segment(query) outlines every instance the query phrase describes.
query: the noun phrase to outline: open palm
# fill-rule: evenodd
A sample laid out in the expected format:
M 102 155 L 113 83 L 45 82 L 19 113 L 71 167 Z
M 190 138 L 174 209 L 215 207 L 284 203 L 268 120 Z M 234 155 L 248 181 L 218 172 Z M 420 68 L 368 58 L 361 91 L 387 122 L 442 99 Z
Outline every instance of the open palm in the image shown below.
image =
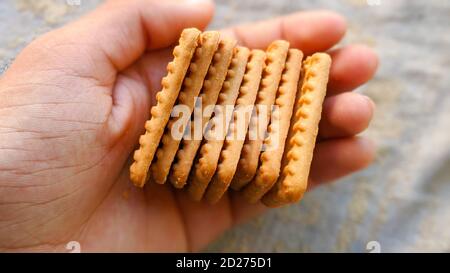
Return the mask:
M 111 0 L 76 22 L 38 38 L 24 50 L 0 80 L 0 215 L 0 249 L 7 251 L 64 251 L 68 241 L 79 241 L 83 251 L 199 251 L 229 227 L 264 210 L 261 204 L 248 205 L 235 194 L 227 194 L 217 205 L 191 202 L 183 192 L 174 190 L 168 185 L 148 184 L 143 190 L 131 186 L 128 172 L 131 156 L 160 85 L 171 50 L 183 28 L 190 27 L 205 28 L 212 16 L 213 6 L 207 1 L 198 1 L 194 4 L 188 1 Z M 370 99 L 358 94 L 348 92 L 369 80 L 376 70 L 377 60 L 373 52 L 366 47 L 353 45 L 330 51 L 333 59 L 328 96 L 326 100 L 311 172 L 310 187 L 327 182 L 365 167 L 373 159 L 373 146 L 366 139 L 354 136 L 368 127 L 374 107 Z M 291 46 L 302 49 L 305 54 L 327 50 L 340 40 L 345 32 L 345 21 L 338 15 L 325 11 L 299 12 L 289 16 L 255 24 L 235 27 L 223 31 L 223 35 L 233 36 L 242 44 L 251 48 L 264 48 L 274 39 L 285 39 L 291 42 Z

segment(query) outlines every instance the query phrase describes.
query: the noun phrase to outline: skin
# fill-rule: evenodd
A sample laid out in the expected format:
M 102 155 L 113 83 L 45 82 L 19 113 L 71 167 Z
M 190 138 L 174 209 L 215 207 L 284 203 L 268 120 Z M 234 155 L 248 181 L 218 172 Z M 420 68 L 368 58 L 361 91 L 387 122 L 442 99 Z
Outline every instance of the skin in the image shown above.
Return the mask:
M 207 1 L 195 1 L 112 0 L 105 3 L 99 8 L 75 22 L 46 34 L 32 42 L 17 58 L 10 68 L 0 79 L 0 207 L 0 249 L 4 251 L 67 251 L 64 246 L 71 240 L 79 241 L 83 251 L 199 251 L 232 226 L 264 211 L 262 204 L 249 205 L 232 193 L 228 194 L 215 206 L 191 202 L 183 192 L 173 190 L 170 186 L 149 184 L 142 190 L 132 186 L 129 177 L 130 158 L 147 119 L 167 63 L 170 59 L 171 46 L 175 44 L 182 29 L 191 26 L 204 29 L 213 15 L 213 5 Z M 350 91 L 371 79 L 377 67 L 377 57 L 371 49 L 361 45 L 351 45 L 329 51 L 333 58 L 328 95 L 324 104 L 324 111 L 310 176 L 310 189 L 364 168 L 374 159 L 374 147 L 370 141 L 357 135 L 367 128 L 373 115 L 374 103 L 368 98 Z M 264 48 L 274 39 L 285 39 L 308 54 L 329 50 L 343 37 L 346 29 L 345 20 L 337 14 L 327 11 L 306 11 L 259 23 L 234 27 L 223 31 L 224 35 L 234 36 L 243 45 L 253 48 Z

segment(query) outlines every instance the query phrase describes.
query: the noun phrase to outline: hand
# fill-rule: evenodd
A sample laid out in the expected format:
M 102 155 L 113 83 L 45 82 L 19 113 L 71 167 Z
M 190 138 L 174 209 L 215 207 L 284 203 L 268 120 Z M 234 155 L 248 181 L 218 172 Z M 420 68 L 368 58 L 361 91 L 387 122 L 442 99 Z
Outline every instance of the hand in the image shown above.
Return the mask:
M 131 186 L 128 172 L 131 156 L 147 119 L 167 63 L 171 58 L 171 48 L 184 27 L 205 28 L 213 14 L 213 5 L 207 1 L 116 0 L 107 2 L 78 21 L 49 33 L 32 42 L 17 58 L 10 68 L 0 79 L 0 214 L 0 248 L 5 251 L 64 251 L 68 241 L 80 241 L 82 251 L 198 251 L 231 226 L 263 211 L 262 205 L 249 205 L 232 194 L 228 194 L 215 206 L 189 201 L 184 193 L 172 189 L 170 185 L 148 184 L 144 190 Z M 309 189 L 363 168 L 373 160 L 374 150 L 369 140 L 354 136 L 368 127 L 375 106 L 370 99 L 350 91 L 372 78 L 377 66 L 377 58 L 371 50 L 363 46 L 352 45 L 330 51 L 333 58 L 329 87 L 329 95 L 325 101 L 319 139 L 315 152 Z M 256 24 L 234 27 L 223 32 L 238 39 L 240 43 L 251 48 L 264 48 L 274 39 L 285 39 L 291 42 L 291 46 L 302 49 L 305 54 L 328 50 L 343 37 L 346 27 L 344 19 L 335 13 L 323 11 L 297 13 L 289 16 Z

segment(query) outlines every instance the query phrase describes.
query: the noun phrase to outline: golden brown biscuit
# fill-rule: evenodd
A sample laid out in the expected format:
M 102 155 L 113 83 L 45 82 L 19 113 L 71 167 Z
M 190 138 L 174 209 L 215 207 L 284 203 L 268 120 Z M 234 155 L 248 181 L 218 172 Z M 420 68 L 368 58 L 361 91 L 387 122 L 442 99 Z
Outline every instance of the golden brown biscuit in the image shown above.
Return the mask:
M 282 162 L 281 175 L 276 183 L 268 193 L 262 198 L 262 202 L 267 206 L 272 207 L 278 207 L 290 203 L 297 202 L 303 195 L 306 190 L 308 179 L 319 123 L 321 116 L 322 104 L 325 97 L 331 60 L 330 55 L 323 53 L 316 53 L 305 60 L 303 66 L 303 75 L 302 85 L 298 95 L 293 115 Z
M 285 67 L 278 90 L 275 102 L 275 108 L 271 118 L 271 122 L 268 129 L 268 135 L 264 141 L 265 149 L 261 154 L 259 159 L 260 163 L 254 179 L 243 189 L 242 194 L 250 203 L 254 203 L 260 200 L 265 193 L 271 188 L 276 181 L 279 175 L 281 162 L 292 115 L 295 98 L 297 93 L 302 64 L 303 55 L 301 51 L 296 49 L 289 49 Z
M 190 111 L 187 115 L 191 116 L 195 102 L 195 98 L 198 96 L 201 89 L 210 64 L 211 64 L 212 58 L 218 47 L 220 36 L 219 32 L 213 31 L 209 31 L 201 34 L 199 47 L 196 50 L 194 58 L 189 67 L 189 71 L 184 80 L 182 89 L 178 97 L 178 104 L 181 105 L 187 106 Z M 160 146 L 156 153 L 156 159 L 151 167 L 153 180 L 157 183 L 161 184 L 165 183 L 168 174 L 181 140 L 173 137 L 172 134 L 172 128 L 173 124 L 183 118 L 182 116 L 178 117 L 172 117 L 169 122 L 166 131 L 162 137 Z M 188 120 L 187 120 L 183 127 L 184 129 L 187 125 Z
M 235 173 L 248 128 L 253 107 L 258 93 L 258 89 L 264 67 L 266 55 L 263 51 L 253 49 L 251 58 L 249 62 L 244 80 L 239 92 L 239 96 L 236 102 L 236 107 L 229 127 L 228 134 L 220 154 L 219 163 L 217 167 L 217 171 L 214 175 L 206 191 L 205 198 L 210 203 L 217 203 L 228 188 Z M 244 119 L 240 121 L 237 119 L 244 117 Z
M 242 151 L 235 176 L 230 186 L 236 190 L 240 189 L 253 179 L 258 167 L 258 162 L 262 144 L 264 139 L 265 131 L 270 120 L 271 108 L 274 103 L 278 87 L 284 67 L 289 47 L 288 41 L 274 41 L 268 48 L 266 52 L 267 56 L 266 65 L 256 101 L 256 113 L 260 115 L 260 111 L 265 111 L 265 117 L 257 116 L 252 118 L 249 131 Z M 251 130 L 257 131 L 256 139 L 251 137 Z M 257 130 L 263 128 L 264 131 Z
M 225 39 L 220 42 L 219 47 L 213 58 L 212 64 L 210 66 L 199 97 L 202 99 L 202 108 L 204 109 L 215 104 L 216 104 L 218 97 L 227 74 L 228 68 L 232 59 L 234 47 L 236 46 L 236 40 Z M 194 136 L 193 131 L 194 125 L 191 121 L 191 127 L 192 131 L 190 139 L 183 139 L 179 149 L 177 153 L 176 160 L 173 164 L 171 172 L 169 177 L 172 184 L 177 188 L 183 188 L 188 177 L 198 149 L 202 141 L 202 138 L 198 139 Z M 202 118 L 201 126 L 202 130 L 210 119 L 204 116 Z
M 168 74 L 161 81 L 162 89 L 156 96 L 157 101 L 155 106 L 151 107 L 151 117 L 145 125 L 146 133 L 139 138 L 140 147 L 134 152 L 134 162 L 130 167 L 130 179 L 137 187 L 143 187 L 148 179 L 148 174 L 150 166 L 159 143 L 165 127 L 169 119 L 171 110 L 177 98 L 184 78 L 191 60 L 199 41 L 200 31 L 196 29 L 184 29 L 179 40 L 179 45 L 174 48 L 173 53 L 174 58 L 172 62 L 168 64 L 167 69 Z
M 216 137 L 218 139 L 210 138 L 206 138 L 200 149 L 198 157 L 196 161 L 195 167 L 191 172 L 191 180 L 188 189 L 189 196 L 194 200 L 200 201 L 216 169 L 219 157 L 223 144 L 225 135 L 227 132 L 229 123 L 231 116 L 227 120 L 227 116 L 216 115 L 210 122 L 212 124 L 221 124 L 227 128 L 221 128 L 224 135 Z M 239 94 L 240 89 L 242 89 L 241 84 L 244 80 L 243 86 L 248 86 L 250 82 L 248 72 L 258 70 L 255 63 L 258 58 L 253 53 L 252 57 L 249 49 L 242 47 L 236 47 L 233 58 L 224 83 L 218 99 L 218 105 L 221 107 L 234 106 Z M 211 130 L 215 127 L 210 126 Z M 205 134 L 210 135 L 209 131 Z M 219 123 L 224 120 L 226 122 Z

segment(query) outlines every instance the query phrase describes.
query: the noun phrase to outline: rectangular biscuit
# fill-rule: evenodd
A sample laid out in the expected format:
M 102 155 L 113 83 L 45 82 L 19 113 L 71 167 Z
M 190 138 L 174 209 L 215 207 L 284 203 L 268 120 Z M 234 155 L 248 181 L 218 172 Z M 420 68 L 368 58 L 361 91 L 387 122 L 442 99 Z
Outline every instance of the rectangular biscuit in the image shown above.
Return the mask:
M 235 173 L 247 132 L 252 110 L 248 114 L 248 119 L 246 116 L 241 124 L 237 119 L 247 112 L 246 108 L 253 109 L 262 75 L 264 69 L 266 54 L 262 51 L 253 49 L 251 58 L 248 64 L 246 73 L 244 77 L 243 83 L 240 89 L 239 96 L 236 102 L 236 107 L 233 113 L 233 117 L 230 124 L 227 137 L 225 141 L 220 155 L 216 173 L 214 175 L 206 191 L 205 198 L 209 203 L 215 203 L 219 201 L 228 188 Z M 238 137 L 241 133 L 242 139 Z
M 192 61 L 189 67 L 189 71 L 184 80 L 182 89 L 179 94 L 178 99 L 178 105 L 182 105 L 188 108 L 190 112 L 184 114 L 191 116 L 194 106 L 196 97 L 198 96 L 203 84 L 206 75 L 214 54 L 218 47 L 220 36 L 219 32 L 215 31 L 209 31 L 201 34 L 199 47 L 197 48 Z M 160 146 L 156 153 L 156 161 L 151 165 L 152 173 L 152 177 L 155 182 L 161 184 L 165 183 L 180 142 L 182 140 L 172 137 L 172 125 L 184 117 L 173 117 L 169 120 L 166 131 L 162 137 Z M 184 129 L 187 125 L 188 119 L 184 125 Z
M 266 64 L 256 100 L 256 113 L 259 114 L 261 109 L 267 115 L 260 119 L 259 116 L 252 117 L 252 118 L 246 140 L 240 158 L 235 176 L 231 184 L 231 187 L 236 190 L 240 189 L 253 179 L 254 176 L 258 167 L 258 163 L 265 132 L 261 132 L 260 129 L 266 130 L 270 118 L 271 108 L 274 103 L 278 87 L 284 67 L 289 47 L 289 42 L 280 40 L 278 41 L 274 41 L 268 48 L 266 52 L 267 55 Z M 256 139 L 252 139 L 250 135 L 254 129 L 257 132 Z
M 183 80 L 188 69 L 191 60 L 199 41 L 200 31 L 196 29 L 184 29 L 179 40 L 179 44 L 174 48 L 173 53 L 174 58 L 172 62 L 167 65 L 167 75 L 161 81 L 162 89 L 156 96 L 157 101 L 155 106 L 151 107 L 151 118 L 145 123 L 145 134 L 140 137 L 139 141 L 140 147 L 134 152 L 134 161 L 130 168 L 130 179 L 136 186 L 140 187 L 144 186 L 149 177 L 148 172 L 155 153 L 165 128 L 170 116 L 170 112 L 179 94 Z
M 280 172 L 281 162 L 284 150 L 285 142 L 287 137 L 293 110 L 295 98 L 297 93 L 301 70 L 303 54 L 300 50 L 294 49 L 290 49 L 287 56 L 286 63 L 278 90 L 275 102 L 276 107 L 271 117 L 271 122 L 268 129 L 268 135 L 264 141 L 265 149 L 261 154 L 259 159 L 260 163 L 254 179 L 243 189 L 242 194 L 250 203 L 255 203 L 260 200 L 265 193 L 271 188 L 276 181 Z
M 273 207 L 281 206 L 290 203 L 297 202 L 303 195 L 307 187 L 309 172 L 313 154 L 322 108 L 323 101 L 325 97 L 331 63 L 331 59 L 329 55 L 325 53 L 316 53 L 305 60 L 303 66 L 302 84 L 298 94 L 285 149 L 283 157 L 280 176 L 275 184 L 269 192 L 263 196 L 262 201 L 266 206 Z
M 212 139 L 206 138 L 199 151 L 196 161 L 195 167 L 191 170 L 190 181 L 188 188 L 188 193 L 191 199 L 198 201 L 202 199 L 204 193 L 210 181 L 216 170 L 219 157 L 223 145 L 225 134 L 217 139 Z M 257 57 L 253 62 L 249 57 L 251 54 L 247 48 L 241 47 L 236 47 L 233 56 L 226 78 L 218 98 L 218 105 L 221 107 L 234 106 L 239 94 L 241 88 L 241 84 L 245 76 L 246 71 L 254 70 L 253 65 Z M 221 129 L 226 135 L 231 117 L 228 119 L 217 114 L 210 122 L 212 124 L 218 123 L 226 127 Z M 248 81 L 243 84 L 248 86 Z M 209 135 L 209 131 L 204 134 Z M 210 126 L 211 131 L 214 127 Z M 224 119 L 225 122 L 221 123 Z
M 233 56 L 233 52 L 236 45 L 236 41 L 231 39 L 225 39 L 220 42 L 219 47 L 213 58 L 203 85 L 202 91 L 200 93 L 200 97 L 202 100 L 202 106 L 203 110 L 208 107 L 214 106 L 216 103 L 226 77 L 229 66 Z M 172 184 L 177 188 L 183 188 L 186 182 L 197 152 L 203 139 L 196 139 L 192 133 L 190 139 L 183 139 L 176 156 L 176 159 L 172 165 L 172 169 L 169 178 Z M 201 129 L 202 130 L 210 119 L 206 116 L 202 116 Z M 193 122 L 190 128 L 194 129 Z

